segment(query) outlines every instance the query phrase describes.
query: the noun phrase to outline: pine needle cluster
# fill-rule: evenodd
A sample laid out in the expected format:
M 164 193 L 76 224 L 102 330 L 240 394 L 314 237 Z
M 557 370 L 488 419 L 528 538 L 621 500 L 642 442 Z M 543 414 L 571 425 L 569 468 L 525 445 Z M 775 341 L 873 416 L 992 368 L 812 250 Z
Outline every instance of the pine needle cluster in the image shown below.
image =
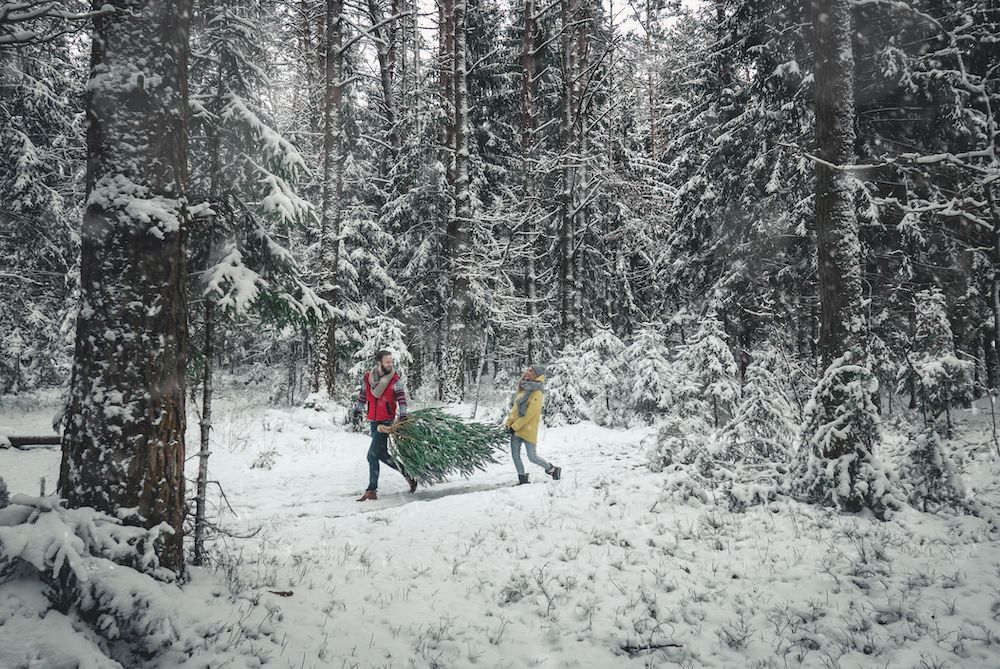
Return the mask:
M 467 477 L 477 470 L 484 470 L 489 463 L 498 463 L 493 454 L 495 450 L 504 446 L 508 439 L 507 430 L 501 426 L 470 422 L 445 414 L 441 409 L 429 408 L 411 412 L 407 419 L 387 427 L 390 437 L 390 452 L 406 474 L 423 484 L 439 483 L 455 472 Z

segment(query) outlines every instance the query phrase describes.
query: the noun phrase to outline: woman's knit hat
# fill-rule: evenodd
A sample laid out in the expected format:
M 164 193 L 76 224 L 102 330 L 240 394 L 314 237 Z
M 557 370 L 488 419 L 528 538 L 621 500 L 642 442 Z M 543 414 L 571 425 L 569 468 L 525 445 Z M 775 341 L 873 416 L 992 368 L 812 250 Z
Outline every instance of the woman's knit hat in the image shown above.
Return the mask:
M 535 372 L 537 376 L 543 376 L 546 371 L 546 365 L 538 363 L 534 363 L 530 365 Z

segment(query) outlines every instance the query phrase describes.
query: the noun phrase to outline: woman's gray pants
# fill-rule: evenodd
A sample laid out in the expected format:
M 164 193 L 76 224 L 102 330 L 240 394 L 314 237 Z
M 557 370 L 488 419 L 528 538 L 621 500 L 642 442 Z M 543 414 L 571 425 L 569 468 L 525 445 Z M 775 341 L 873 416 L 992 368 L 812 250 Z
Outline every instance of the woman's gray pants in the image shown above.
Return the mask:
M 547 473 L 553 466 L 536 455 L 536 444 L 527 441 L 515 434 L 511 435 L 511 453 L 518 475 L 520 476 L 525 474 L 524 467 L 520 456 L 521 446 L 523 443 L 529 461 L 543 468 Z

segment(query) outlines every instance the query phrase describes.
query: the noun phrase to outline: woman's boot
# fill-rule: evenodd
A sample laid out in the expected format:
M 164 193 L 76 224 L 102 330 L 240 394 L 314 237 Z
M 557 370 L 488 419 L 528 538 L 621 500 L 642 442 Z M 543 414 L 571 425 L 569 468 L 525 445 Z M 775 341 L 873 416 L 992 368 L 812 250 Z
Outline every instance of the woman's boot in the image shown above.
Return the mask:
M 360 501 L 358 502 L 369 500 L 377 500 L 376 490 L 366 490 L 364 494 L 361 498 L 356 501 Z
M 521 485 L 529 483 L 528 476 L 528 474 L 519 474 L 518 477 L 518 485 Z

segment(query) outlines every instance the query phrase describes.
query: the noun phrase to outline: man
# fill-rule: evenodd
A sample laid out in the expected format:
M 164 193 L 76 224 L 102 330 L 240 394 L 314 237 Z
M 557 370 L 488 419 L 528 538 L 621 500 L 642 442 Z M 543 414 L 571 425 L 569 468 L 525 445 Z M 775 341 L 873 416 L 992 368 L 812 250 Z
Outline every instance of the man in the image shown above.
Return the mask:
M 391 425 L 398 418 L 405 421 L 407 414 L 407 405 L 403 384 L 398 374 L 393 371 L 393 357 L 390 351 L 382 350 L 376 354 L 376 365 L 370 372 L 366 373 L 358 390 L 358 401 L 355 406 L 353 414 L 355 419 L 359 419 L 366 404 L 372 439 L 367 458 L 370 466 L 370 479 L 368 489 L 358 501 L 375 500 L 381 461 L 404 474 L 412 494 L 415 490 L 418 483 L 403 472 L 388 452 L 388 434 L 378 431 L 379 425 Z

